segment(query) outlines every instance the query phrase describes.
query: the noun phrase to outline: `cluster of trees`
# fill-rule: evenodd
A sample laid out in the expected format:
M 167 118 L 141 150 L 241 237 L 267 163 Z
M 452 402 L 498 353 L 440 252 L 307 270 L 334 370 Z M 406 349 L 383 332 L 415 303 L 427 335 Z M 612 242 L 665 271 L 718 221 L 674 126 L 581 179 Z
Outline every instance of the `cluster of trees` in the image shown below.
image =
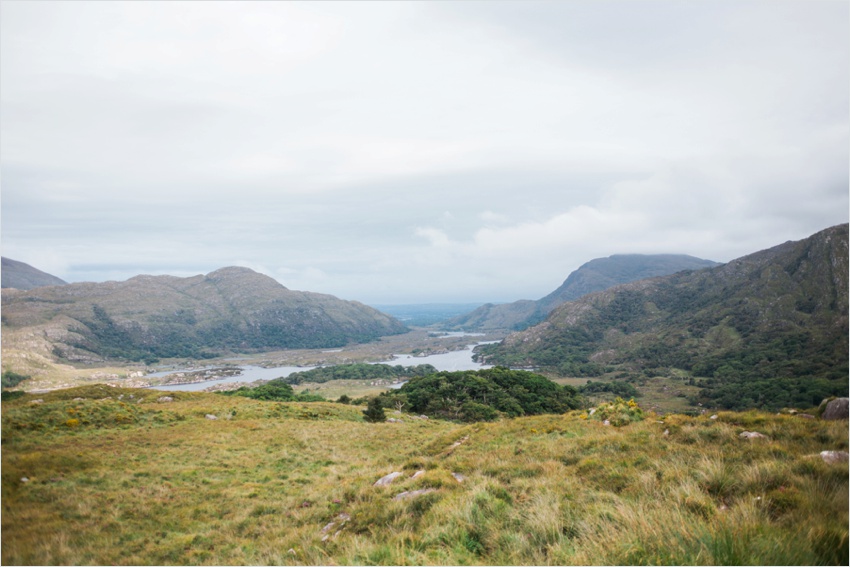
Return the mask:
M 640 397 L 640 392 L 630 383 L 621 381 L 601 382 L 596 382 L 589 380 L 586 384 L 578 387 L 578 392 L 582 394 L 611 393 L 618 397 L 627 399 L 631 398 Z
M 222 395 L 245 397 L 253 399 L 268 401 L 298 401 L 302 402 L 323 401 L 327 401 L 325 398 L 319 395 L 307 392 L 298 394 L 294 392 L 292 386 L 278 380 L 273 380 L 256 387 L 251 387 L 243 386 L 236 390 L 218 392 Z
M 542 376 L 526 371 L 496 367 L 488 370 L 449 372 L 439 372 L 411 379 L 400 390 L 381 393 L 380 399 L 384 407 L 392 407 L 435 417 L 469 422 L 494 420 L 501 416 L 514 417 L 547 413 L 562 413 L 580 407 L 581 403 L 577 391 L 569 386 L 561 386 Z
M 294 373 L 284 378 L 277 379 L 293 385 L 304 383 L 322 383 L 335 380 L 375 380 L 380 379 L 391 380 L 421 376 L 437 372 L 436 368 L 429 364 L 407 367 L 396 365 L 353 363 L 317 368 L 306 371 Z
M 29 376 L 18 373 L 8 370 L 2 372 L 2 388 L 8 388 L 13 387 L 27 379 L 31 377 Z

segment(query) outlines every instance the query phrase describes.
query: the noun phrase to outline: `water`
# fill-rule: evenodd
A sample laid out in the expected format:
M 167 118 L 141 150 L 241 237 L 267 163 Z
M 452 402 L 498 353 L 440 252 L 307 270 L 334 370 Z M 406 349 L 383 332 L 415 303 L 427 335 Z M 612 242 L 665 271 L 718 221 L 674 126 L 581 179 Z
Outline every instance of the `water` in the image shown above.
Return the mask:
M 154 389 L 172 391 L 200 391 L 215 385 L 222 384 L 245 382 L 252 382 L 258 380 L 269 380 L 281 377 L 286 377 L 296 372 L 309 370 L 316 367 L 281 366 L 283 367 L 266 368 L 257 366 L 245 365 L 247 366 L 241 366 L 242 374 L 237 376 L 232 376 L 220 379 L 188 384 L 178 384 L 162 386 L 155 386 Z M 175 373 L 175 371 L 167 371 L 148 375 L 154 377 Z
M 407 367 L 423 364 L 431 364 L 440 371 L 454 371 L 475 370 L 492 367 L 487 365 L 483 365 L 472 360 L 472 348 L 478 344 L 486 344 L 499 341 L 489 341 L 476 344 L 463 350 L 452 351 L 447 353 L 416 357 L 404 354 L 396 354 L 394 360 L 384 363 L 391 365 L 399 365 Z
M 486 341 L 469 346 L 464 349 L 441 354 L 437 354 L 419 357 L 403 354 L 396 354 L 394 360 L 381 362 L 377 364 L 399 365 L 407 367 L 423 364 L 430 364 L 440 371 L 457 371 L 486 369 L 492 366 L 477 363 L 472 360 L 472 349 L 479 344 L 488 344 L 500 341 Z M 296 372 L 309 370 L 315 367 L 307 367 L 287 366 L 268 368 L 246 365 L 240 367 L 242 371 L 241 375 L 189 384 L 179 384 L 164 386 L 155 386 L 154 389 L 173 391 L 200 391 L 215 385 L 221 384 L 245 382 L 252 382 L 258 380 L 269 380 L 280 377 L 285 377 Z M 171 370 L 148 375 L 152 377 L 159 377 L 179 371 Z M 395 384 L 393 388 L 400 388 L 402 384 Z

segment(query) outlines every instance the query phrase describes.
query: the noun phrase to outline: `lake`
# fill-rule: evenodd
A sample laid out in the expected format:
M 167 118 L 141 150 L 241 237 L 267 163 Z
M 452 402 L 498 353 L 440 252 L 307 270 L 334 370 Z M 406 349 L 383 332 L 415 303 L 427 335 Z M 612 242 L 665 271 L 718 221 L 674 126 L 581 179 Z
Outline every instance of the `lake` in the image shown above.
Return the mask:
M 485 341 L 471 345 L 464 349 L 445 353 L 418 357 L 404 354 L 396 354 L 394 360 L 379 362 L 375 364 L 399 365 L 407 367 L 423 364 L 430 364 L 440 371 L 450 371 L 477 370 L 492 367 L 488 365 L 482 365 L 472 360 L 472 349 L 479 344 L 488 344 L 500 341 Z M 200 391 L 215 385 L 221 384 L 245 382 L 252 382 L 258 380 L 269 380 L 281 377 L 286 377 L 293 373 L 312 369 L 313 367 L 285 366 L 269 368 L 250 365 L 240 366 L 242 370 L 241 375 L 189 384 L 180 384 L 152 387 L 157 390 L 178 391 Z M 162 376 L 177 372 L 173 370 L 151 374 L 149 376 Z M 399 388 L 401 383 L 393 386 Z

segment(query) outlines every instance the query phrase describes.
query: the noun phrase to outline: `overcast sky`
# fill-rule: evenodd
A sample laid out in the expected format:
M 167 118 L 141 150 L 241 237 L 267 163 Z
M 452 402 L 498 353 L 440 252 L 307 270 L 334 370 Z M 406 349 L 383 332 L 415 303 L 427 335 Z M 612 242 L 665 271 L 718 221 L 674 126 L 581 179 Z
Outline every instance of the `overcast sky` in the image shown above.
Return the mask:
M 850 70 L 850 3 L 844 1 L 500 2 L 37 2 L 4 0 L 0 6 L 0 158 L 2 162 L 2 254 L 71 281 L 123 280 L 141 273 L 192 276 L 234 264 L 253 268 L 294 289 L 322 292 L 370 303 L 534 300 L 549 293 L 583 262 L 617 253 L 683 253 L 723 262 L 848 221 Z

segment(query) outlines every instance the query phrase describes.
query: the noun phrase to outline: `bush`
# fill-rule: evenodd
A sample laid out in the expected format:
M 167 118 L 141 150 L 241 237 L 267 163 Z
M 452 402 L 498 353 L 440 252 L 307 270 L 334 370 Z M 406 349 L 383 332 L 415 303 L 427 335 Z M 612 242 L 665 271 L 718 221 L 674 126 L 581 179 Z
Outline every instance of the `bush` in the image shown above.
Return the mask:
M 2 388 L 6 388 L 13 387 L 26 380 L 30 378 L 30 376 L 17 373 L 12 371 L 7 370 L 2 372 Z
M 366 410 L 363 410 L 364 418 L 367 422 L 375 423 L 386 421 L 386 418 L 381 400 L 377 397 L 375 397 L 370 399 Z
M 618 396 L 613 402 L 599 405 L 592 417 L 597 420 L 603 421 L 607 420 L 611 425 L 618 426 L 623 426 L 633 422 L 644 420 L 644 412 L 632 398 L 627 402 Z

